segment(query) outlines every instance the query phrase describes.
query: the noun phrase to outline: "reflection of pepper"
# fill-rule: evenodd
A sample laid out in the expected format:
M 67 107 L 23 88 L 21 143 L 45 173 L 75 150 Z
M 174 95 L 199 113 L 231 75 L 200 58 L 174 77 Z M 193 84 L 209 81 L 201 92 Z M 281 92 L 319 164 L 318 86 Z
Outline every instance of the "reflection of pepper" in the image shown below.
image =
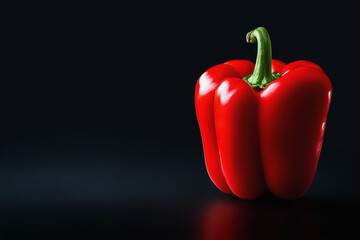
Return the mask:
M 331 229 L 325 229 L 320 225 L 314 224 L 314 222 L 324 221 L 323 217 L 327 216 L 324 211 L 331 206 L 324 204 L 323 200 L 319 202 L 313 199 L 310 201 L 297 201 L 293 204 L 278 204 L 272 197 L 256 201 L 256 203 L 249 201 L 236 201 L 236 199 L 230 198 L 215 199 L 205 204 L 203 208 L 201 217 L 197 222 L 199 223 L 198 238 L 204 240 L 232 240 L 255 239 L 299 239 L 300 235 L 302 239 L 321 239 L 321 236 L 331 239 L 336 232 L 331 231 Z M 344 235 L 344 229 L 339 230 L 337 227 L 337 231 Z M 297 221 L 289 221 L 289 216 L 293 219 Z
M 234 194 L 241 198 L 252 199 L 259 197 L 268 189 L 279 198 L 292 199 L 302 196 L 310 186 L 314 176 L 322 144 L 325 124 L 331 98 L 332 88 L 330 81 L 326 75 L 318 65 L 307 61 L 297 61 L 287 65 L 277 60 L 272 60 L 270 38 L 265 28 L 259 27 L 247 35 L 247 41 L 251 43 L 258 42 L 258 54 L 255 67 L 252 62 L 245 60 L 233 60 L 213 67 L 206 71 L 199 79 L 196 85 L 195 100 L 196 111 L 202 137 L 206 166 L 210 177 L 216 186 L 224 192 Z

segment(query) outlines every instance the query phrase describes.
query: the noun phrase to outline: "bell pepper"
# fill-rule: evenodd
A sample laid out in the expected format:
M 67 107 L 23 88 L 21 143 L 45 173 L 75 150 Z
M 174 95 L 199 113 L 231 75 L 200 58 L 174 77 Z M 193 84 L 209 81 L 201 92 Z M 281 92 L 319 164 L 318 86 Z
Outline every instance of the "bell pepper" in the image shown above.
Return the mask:
M 223 192 L 235 195 L 244 199 L 255 199 L 269 191 L 278 198 L 285 199 L 295 199 L 303 195 L 308 189 L 313 181 L 322 145 L 326 121 L 332 93 L 332 86 L 329 79 L 320 66 L 314 63 L 303 60 L 297 61 L 287 64 L 277 60 L 272 60 L 271 42 L 267 29 L 260 27 L 248 33 L 246 39 L 248 43 L 258 43 L 256 64 L 246 60 L 233 60 L 214 66 L 202 74 L 196 83 L 195 96 L 195 108 L 201 135 L 206 166 L 208 174 L 215 185 Z

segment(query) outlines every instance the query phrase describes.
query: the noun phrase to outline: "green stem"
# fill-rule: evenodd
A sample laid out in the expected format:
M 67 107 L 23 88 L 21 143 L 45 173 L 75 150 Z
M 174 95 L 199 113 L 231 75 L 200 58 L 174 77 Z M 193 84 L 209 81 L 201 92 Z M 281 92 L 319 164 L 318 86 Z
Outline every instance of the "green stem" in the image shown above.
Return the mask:
M 249 75 L 243 79 L 248 82 L 253 88 L 258 88 L 262 89 L 266 87 L 269 83 L 278 78 L 281 74 L 272 73 L 272 66 L 271 64 L 272 60 L 272 56 L 271 43 L 269 35 L 267 31 L 264 27 L 259 27 L 254 30 L 250 32 L 246 35 L 246 39 L 248 43 L 258 43 L 258 47 L 256 63 L 255 68 L 253 74 Z

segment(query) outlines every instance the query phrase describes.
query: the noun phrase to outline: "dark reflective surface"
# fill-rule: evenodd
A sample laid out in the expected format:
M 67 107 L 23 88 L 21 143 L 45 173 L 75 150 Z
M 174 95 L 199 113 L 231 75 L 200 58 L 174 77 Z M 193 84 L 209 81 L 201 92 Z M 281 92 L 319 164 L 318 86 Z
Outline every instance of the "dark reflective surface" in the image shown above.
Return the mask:
M 252 239 L 343 239 L 357 233 L 357 218 L 360 213 L 357 198 L 342 198 L 331 192 L 318 193 L 313 190 L 322 186 L 315 182 L 310 192 L 300 199 L 293 201 L 284 201 L 268 195 L 253 201 L 242 200 L 230 195 L 223 194 L 212 185 L 203 167 L 203 163 L 192 163 L 191 158 L 194 162 L 202 155 L 178 153 L 179 157 L 173 157 L 170 153 L 165 154 L 157 150 L 143 148 L 143 155 L 135 152 L 130 156 L 120 154 L 113 149 L 112 154 L 104 154 L 102 158 L 85 156 L 62 158 L 42 153 L 43 160 L 39 160 L 40 156 L 35 154 L 30 165 L 16 153 L 5 152 L 7 156 L 1 166 L 0 174 L 1 178 L 0 217 L 1 235 L 2 239 L 36 239 L 41 238 L 54 239 L 102 239 L 106 238 L 145 239 L 153 238 L 160 239 L 207 239 L 211 240 Z M 137 159 L 141 165 L 128 164 Z M 321 168 L 321 174 L 327 174 Z
M 254 202 L 244 201 L 232 197 L 226 198 L 219 198 L 208 204 L 203 214 L 202 239 L 289 239 L 327 239 L 334 238 L 341 239 L 350 237 L 357 232 L 357 222 L 356 217 L 359 213 L 359 207 L 355 204 L 346 204 L 323 199 L 318 199 L 306 197 L 290 202 L 281 201 L 270 196 L 267 196 Z
M 360 209 L 354 205 L 349 205 L 320 201 L 312 199 L 302 199 L 295 203 L 281 203 L 276 200 L 264 199 L 260 202 L 250 203 L 237 199 L 217 197 L 218 198 L 210 203 L 204 203 L 204 207 L 176 203 L 172 204 L 125 204 L 121 206 L 113 205 L 104 206 L 98 205 L 58 206 L 46 207 L 42 206 L 26 207 L 2 207 L 1 215 L 2 239 L 11 239 L 15 238 L 28 239 L 37 238 L 76 239 L 84 237 L 88 239 L 101 239 L 111 237 L 130 239 L 146 239 L 150 238 L 165 239 L 190 239 L 223 240 L 246 239 L 347 239 L 357 232 L 357 218 Z

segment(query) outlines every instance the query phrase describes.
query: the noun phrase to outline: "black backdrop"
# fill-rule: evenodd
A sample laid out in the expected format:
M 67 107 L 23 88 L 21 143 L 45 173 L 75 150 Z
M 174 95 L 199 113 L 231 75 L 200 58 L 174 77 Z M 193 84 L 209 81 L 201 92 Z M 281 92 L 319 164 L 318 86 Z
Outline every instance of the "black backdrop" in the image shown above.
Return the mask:
M 341 238 L 356 231 L 357 222 L 350 217 L 359 215 L 359 146 L 359 125 L 357 83 L 359 45 L 357 41 L 357 6 L 341 2 L 293 1 L 242 2 L 238 1 L 140 1 L 132 3 L 121 3 L 114 1 L 83 2 L 67 1 L 22 2 L 6 1 L 1 3 L 1 93 L 0 232 L 2 239 L 85 239 L 133 238 L 200 239 L 296 238 L 317 239 Z M 253 201 L 245 201 L 223 194 L 214 187 L 206 173 L 202 151 L 201 140 L 194 109 L 194 87 L 197 79 L 207 68 L 231 59 L 249 59 L 255 62 L 256 46 L 245 43 L 245 33 L 259 26 L 265 26 L 270 33 L 273 46 L 273 58 L 287 62 L 303 59 L 320 64 L 333 83 L 333 96 L 327 122 L 323 147 L 314 181 L 306 196 L 294 201 L 281 201 L 269 196 Z

